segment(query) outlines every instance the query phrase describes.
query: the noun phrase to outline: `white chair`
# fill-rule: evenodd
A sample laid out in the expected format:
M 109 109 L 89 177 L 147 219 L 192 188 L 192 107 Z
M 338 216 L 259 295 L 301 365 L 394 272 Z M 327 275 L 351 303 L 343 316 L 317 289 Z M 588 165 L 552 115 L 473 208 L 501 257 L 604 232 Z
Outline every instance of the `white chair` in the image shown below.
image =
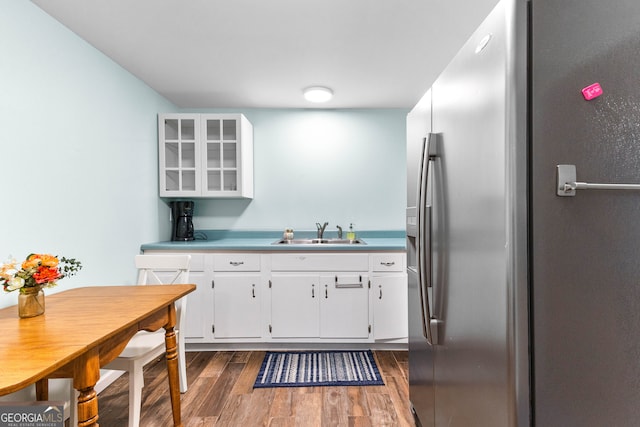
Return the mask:
M 132 338 L 123 351 L 117 358 L 103 368 L 129 372 L 129 427 L 139 427 L 142 399 L 142 390 L 144 386 L 143 367 L 165 353 L 165 332 L 163 328 L 154 332 L 140 331 Z M 135 262 L 138 271 L 138 285 L 163 284 L 181 284 L 188 283 L 190 255 L 136 255 Z M 185 393 L 187 389 L 184 336 L 180 329 L 184 321 L 186 310 L 186 296 L 176 302 L 176 324 L 175 331 L 177 335 L 178 347 L 178 357 L 180 392 Z

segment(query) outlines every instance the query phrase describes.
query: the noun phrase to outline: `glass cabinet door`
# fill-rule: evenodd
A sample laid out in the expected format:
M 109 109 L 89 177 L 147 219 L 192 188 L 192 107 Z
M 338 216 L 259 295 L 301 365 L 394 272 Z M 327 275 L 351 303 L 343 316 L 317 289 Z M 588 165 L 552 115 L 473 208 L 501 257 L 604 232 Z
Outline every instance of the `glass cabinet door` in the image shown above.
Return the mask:
M 238 121 L 234 118 L 204 118 L 205 144 L 206 148 L 205 167 L 205 192 L 236 192 L 238 189 L 238 147 L 239 142 L 238 137 Z
M 197 174 L 197 163 L 198 153 L 197 136 L 199 124 L 197 118 L 191 117 L 166 117 L 161 124 L 162 139 L 161 150 L 161 179 L 161 195 L 172 195 L 172 193 L 183 193 L 188 194 L 199 190 L 199 180 Z

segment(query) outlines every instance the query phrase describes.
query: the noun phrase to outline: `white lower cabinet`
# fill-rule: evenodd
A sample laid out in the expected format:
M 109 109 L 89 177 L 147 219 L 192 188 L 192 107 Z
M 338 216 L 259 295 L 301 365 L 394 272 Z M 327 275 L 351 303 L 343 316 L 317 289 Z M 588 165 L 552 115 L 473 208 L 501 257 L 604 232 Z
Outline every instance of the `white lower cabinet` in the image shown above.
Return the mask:
M 369 294 L 368 281 L 369 257 L 367 253 L 348 254 L 340 253 L 290 253 L 288 254 L 272 254 L 271 259 L 271 338 L 278 339 L 314 338 L 320 340 L 368 339 L 370 335 Z
M 215 339 L 242 338 L 257 338 L 261 337 L 261 274 L 240 275 L 236 273 L 214 273 L 214 281 L 213 290 L 214 294 L 213 321 L 213 334 Z
M 319 306 L 319 291 L 320 287 L 318 274 L 299 274 L 273 273 L 270 281 L 271 307 L 271 320 L 269 329 L 272 338 L 298 338 L 319 337 L 320 331 Z
M 405 269 L 404 253 L 354 253 L 326 252 L 322 253 L 214 252 L 192 252 L 190 282 L 197 285 L 197 289 L 188 295 L 186 323 L 183 327 L 186 342 L 195 346 L 219 343 L 294 343 L 407 342 L 407 279 Z M 172 253 L 158 250 L 144 253 Z
M 369 338 L 371 329 L 369 315 L 369 286 L 367 275 L 363 274 L 336 274 L 334 275 L 322 275 L 320 281 L 321 285 L 320 308 L 320 338 Z
M 295 273 L 273 273 L 271 280 L 271 321 L 270 325 L 271 337 L 277 339 L 297 339 L 314 338 L 325 339 L 368 338 L 370 333 L 369 312 L 369 293 L 367 276 L 363 274 L 346 275 L 342 274 L 327 275 Z
M 396 274 L 385 274 L 373 275 L 371 278 L 372 305 L 374 313 L 374 340 L 384 340 L 402 338 L 408 337 L 408 314 L 407 310 L 408 302 L 407 277 L 406 273 L 400 273 Z
M 211 292 L 211 274 L 203 271 L 195 271 L 191 270 L 189 275 L 190 279 L 190 283 L 196 284 L 196 290 L 187 296 L 187 310 L 183 329 L 186 342 L 197 342 L 204 343 L 209 342 L 212 338 L 212 332 L 210 326 L 210 308 L 213 301 L 213 296 Z
M 405 253 L 377 253 L 370 256 L 371 282 L 371 304 L 373 311 L 374 323 L 373 327 L 375 340 L 391 340 L 401 338 L 405 340 L 408 336 L 408 297 L 407 276 L 405 264 Z
M 187 295 L 185 325 L 181 325 L 182 332 L 187 343 L 208 343 L 213 340 L 213 336 L 211 327 L 212 321 L 212 317 L 213 295 L 211 287 L 213 273 L 212 268 L 211 255 L 202 253 L 190 253 L 191 257 L 189 277 L 189 282 L 196 285 L 196 290 Z M 184 252 L 154 251 L 145 251 L 144 254 L 184 254 Z
M 260 338 L 262 334 L 261 321 L 262 289 L 260 254 L 250 253 L 213 254 L 213 322 L 212 329 L 214 339 L 231 339 Z

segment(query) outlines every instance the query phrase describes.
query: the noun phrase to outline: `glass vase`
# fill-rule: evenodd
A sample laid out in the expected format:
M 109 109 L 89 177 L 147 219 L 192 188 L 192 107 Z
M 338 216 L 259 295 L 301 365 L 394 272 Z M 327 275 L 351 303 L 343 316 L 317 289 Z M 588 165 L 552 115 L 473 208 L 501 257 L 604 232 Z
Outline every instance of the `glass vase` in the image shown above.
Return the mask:
M 41 286 L 35 286 L 37 287 L 22 288 L 18 296 L 18 313 L 20 318 L 28 318 L 38 316 L 44 314 L 45 310 L 45 302 L 44 293 Z

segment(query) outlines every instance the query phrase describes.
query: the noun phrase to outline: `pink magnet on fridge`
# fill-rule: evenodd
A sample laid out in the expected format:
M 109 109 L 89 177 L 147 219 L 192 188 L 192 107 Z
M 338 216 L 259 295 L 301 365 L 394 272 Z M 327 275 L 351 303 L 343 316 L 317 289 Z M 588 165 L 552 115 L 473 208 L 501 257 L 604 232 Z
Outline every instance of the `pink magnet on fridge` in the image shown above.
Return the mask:
M 599 83 L 596 82 L 582 89 L 582 92 L 584 99 L 588 101 L 598 97 L 603 94 L 603 91 Z

